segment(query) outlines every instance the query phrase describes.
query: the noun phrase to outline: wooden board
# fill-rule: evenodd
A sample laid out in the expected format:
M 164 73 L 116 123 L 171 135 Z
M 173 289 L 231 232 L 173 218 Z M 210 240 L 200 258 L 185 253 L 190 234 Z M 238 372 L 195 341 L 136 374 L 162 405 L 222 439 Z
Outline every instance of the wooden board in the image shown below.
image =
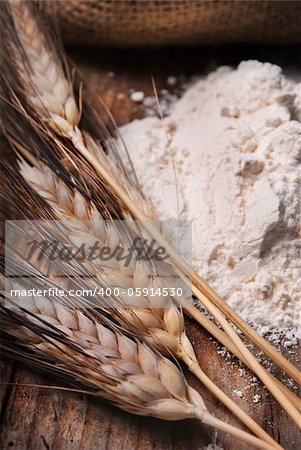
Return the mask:
M 149 450 L 198 450 L 211 443 L 217 443 L 225 449 L 245 450 L 249 447 L 194 421 L 167 422 L 130 415 L 98 400 L 74 393 L 36 387 L 18 386 L 7 383 L 55 385 L 60 383 L 54 378 L 6 360 L 2 360 L 0 397 L 1 403 L 1 449 L 30 450 Z M 262 55 L 262 48 L 230 48 L 225 51 L 206 49 L 144 51 L 107 51 L 99 49 L 70 52 L 79 64 L 86 80 L 93 92 L 101 97 L 112 112 L 119 125 L 144 115 L 144 106 L 130 102 L 129 89 L 142 90 L 148 95 L 152 94 L 151 76 L 155 77 L 158 90 L 167 87 L 166 80 L 168 75 L 203 74 L 215 65 L 222 63 L 236 64 L 240 59 Z M 252 374 L 230 356 L 224 357 L 222 348 L 194 323 L 187 319 L 187 331 L 194 344 L 201 366 L 210 377 L 287 450 L 300 449 L 301 441 L 297 428 L 261 385 L 252 379 Z M 203 396 L 208 409 L 218 417 L 238 426 L 238 421 L 195 380 L 193 376 L 187 374 L 189 381 Z M 276 61 L 283 58 L 285 64 L 296 56 L 294 48 L 289 54 L 266 49 L 265 59 Z M 298 349 L 284 349 L 285 355 L 297 365 L 299 358 Z M 260 402 L 254 403 L 253 395 L 260 395 Z

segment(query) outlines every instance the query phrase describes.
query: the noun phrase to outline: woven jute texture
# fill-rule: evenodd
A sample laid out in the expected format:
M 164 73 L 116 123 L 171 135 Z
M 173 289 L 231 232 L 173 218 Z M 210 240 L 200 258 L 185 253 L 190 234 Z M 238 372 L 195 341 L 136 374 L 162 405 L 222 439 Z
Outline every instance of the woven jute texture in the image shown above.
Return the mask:
M 301 41 L 301 1 L 225 0 L 140 0 L 133 1 L 124 0 L 61 0 L 56 2 L 59 21 L 65 42 L 91 44 L 105 46 L 151 46 L 219 43 L 234 42 L 296 43 Z M 41 2 L 47 8 L 47 2 Z

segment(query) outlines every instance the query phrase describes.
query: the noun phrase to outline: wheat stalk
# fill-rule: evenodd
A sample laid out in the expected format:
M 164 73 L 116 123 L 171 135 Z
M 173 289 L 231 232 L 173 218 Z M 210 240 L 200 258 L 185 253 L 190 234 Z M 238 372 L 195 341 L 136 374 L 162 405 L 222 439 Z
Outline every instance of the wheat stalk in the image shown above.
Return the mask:
M 12 303 L 8 298 L 1 306 L 1 324 L 4 331 L 16 338 L 21 348 L 29 350 L 29 355 L 34 353 L 36 361 L 49 368 L 53 365 L 53 369 L 78 381 L 88 388 L 90 394 L 110 401 L 122 409 L 135 414 L 151 416 L 167 420 L 176 420 L 195 418 L 208 425 L 218 428 L 259 449 L 271 449 L 275 447 L 255 437 L 217 419 L 210 414 L 198 392 L 188 385 L 182 372 L 172 362 L 153 350 L 145 343 L 133 340 L 114 328 L 100 322 L 93 316 L 62 304 L 45 297 L 22 297 L 15 297 Z M 17 289 L 21 286 L 11 282 L 11 289 Z
M 14 2 L 12 10 L 17 33 L 28 61 L 30 69 L 30 80 L 36 89 L 28 92 L 28 97 L 30 102 L 42 119 L 60 135 L 69 138 L 75 147 L 93 166 L 102 178 L 130 211 L 132 215 L 142 222 L 147 218 L 142 210 L 138 210 L 135 203 L 126 190 L 121 189 L 116 177 L 114 177 L 107 164 L 95 159 L 95 155 L 88 144 L 89 138 L 83 134 L 77 125 L 79 118 L 78 109 L 75 102 L 69 101 L 69 97 L 72 93 L 69 85 L 67 98 L 67 88 L 65 83 L 60 82 L 60 95 L 55 95 L 58 80 L 63 79 L 63 73 L 54 57 L 45 44 L 45 40 L 41 39 L 41 30 L 35 26 L 35 20 L 30 11 L 28 15 L 29 26 L 25 27 L 20 19 L 24 17 L 24 2 Z M 246 348 L 238 336 L 217 309 L 199 289 L 200 283 L 195 275 L 193 279 L 196 285 L 192 288 L 194 293 L 218 320 L 243 355 L 249 359 L 254 371 L 268 387 L 284 408 L 291 414 L 295 421 L 300 421 L 295 409 L 286 400 L 284 395 L 265 373 L 254 357 Z M 173 262 L 179 269 L 185 281 L 190 276 L 190 271 L 171 246 L 162 237 L 156 228 L 151 223 L 144 226 L 160 243 L 164 243 Z M 35 78 L 33 74 L 41 56 L 39 45 L 31 45 L 34 40 L 39 41 L 44 49 L 43 56 L 45 62 L 41 76 Z M 272 348 L 268 349 L 279 364 L 289 370 L 289 366 L 285 359 L 280 357 Z M 26 74 L 19 69 L 25 88 L 27 81 Z M 246 333 L 254 339 L 254 331 L 252 334 L 245 324 Z M 51 82 L 51 86 L 45 88 L 43 74 L 45 79 Z M 269 345 L 263 340 L 259 341 L 264 350 Z M 51 96 L 45 95 L 45 89 L 51 92 Z M 219 307 L 223 310 L 222 303 L 217 302 Z M 43 117 L 43 111 L 47 111 L 47 116 Z M 61 109 L 54 101 L 61 103 Z M 189 313 L 192 307 L 186 305 Z M 29 51 L 30 44 L 34 51 Z M 68 101 L 68 109 L 66 106 Z

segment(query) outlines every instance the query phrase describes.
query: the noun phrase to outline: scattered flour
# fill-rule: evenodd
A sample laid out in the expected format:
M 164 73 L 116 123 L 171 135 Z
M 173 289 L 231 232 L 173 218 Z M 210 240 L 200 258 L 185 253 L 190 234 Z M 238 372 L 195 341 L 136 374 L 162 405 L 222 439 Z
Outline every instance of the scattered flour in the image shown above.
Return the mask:
M 208 446 L 203 448 L 203 450 L 224 450 L 223 448 L 216 444 L 211 444 Z
M 239 390 L 235 389 L 234 391 L 233 389 L 233 392 L 237 397 L 242 398 L 243 398 L 243 394 L 241 390 Z
M 257 394 L 256 393 L 253 397 L 253 402 L 255 403 L 259 403 L 261 398 L 261 396 Z
M 176 168 L 178 193 L 180 200 L 180 218 L 192 219 L 193 233 L 193 263 L 195 268 L 241 316 L 256 327 L 262 334 L 285 333 L 288 346 L 295 344 L 299 320 L 299 297 L 301 289 L 300 253 L 300 179 L 301 141 L 300 106 L 301 86 L 285 78 L 278 66 L 254 61 L 241 62 L 236 70 L 226 67 L 222 67 L 190 88 L 172 108 L 170 114 L 163 120 L 152 117 L 133 122 L 121 128 L 121 133 L 129 149 L 133 164 L 145 194 L 152 200 L 161 219 L 177 218 L 176 186 L 171 155 L 167 145 L 166 130 L 169 136 Z
M 145 95 L 143 91 L 135 91 L 131 93 L 131 97 L 130 95 L 132 101 L 137 102 L 142 102 L 144 99 Z
M 160 92 L 160 111 L 164 117 L 169 114 L 172 107 L 176 102 L 180 96 L 177 94 L 171 94 L 167 89 L 162 89 Z M 145 117 L 158 117 L 158 108 L 157 101 L 155 96 L 148 96 L 143 99 L 143 104 L 145 108 Z

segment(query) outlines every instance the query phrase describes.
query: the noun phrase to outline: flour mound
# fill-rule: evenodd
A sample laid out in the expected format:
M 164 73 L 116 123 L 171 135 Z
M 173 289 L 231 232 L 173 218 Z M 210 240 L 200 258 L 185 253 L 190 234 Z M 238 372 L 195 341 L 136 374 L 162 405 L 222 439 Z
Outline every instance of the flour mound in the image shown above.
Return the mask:
M 162 219 L 177 218 L 179 212 L 181 218 L 191 219 L 193 228 L 193 266 L 240 315 L 263 334 L 276 331 L 286 334 L 288 345 L 294 344 L 299 320 L 299 300 L 301 273 L 299 260 L 300 244 L 298 240 L 300 229 L 300 176 L 301 144 L 300 99 L 301 86 L 285 78 L 280 68 L 272 64 L 248 61 L 240 64 L 236 70 L 226 67 L 222 67 L 190 88 L 174 106 L 169 116 L 162 121 L 156 118 L 148 118 L 133 122 L 121 128 L 121 133 L 129 149 L 135 170 L 145 193 L 154 204 Z M 176 170 L 177 188 L 175 182 L 171 152 L 167 144 L 166 129 L 169 136 Z M 177 208 L 176 188 L 178 189 L 179 203 Z

